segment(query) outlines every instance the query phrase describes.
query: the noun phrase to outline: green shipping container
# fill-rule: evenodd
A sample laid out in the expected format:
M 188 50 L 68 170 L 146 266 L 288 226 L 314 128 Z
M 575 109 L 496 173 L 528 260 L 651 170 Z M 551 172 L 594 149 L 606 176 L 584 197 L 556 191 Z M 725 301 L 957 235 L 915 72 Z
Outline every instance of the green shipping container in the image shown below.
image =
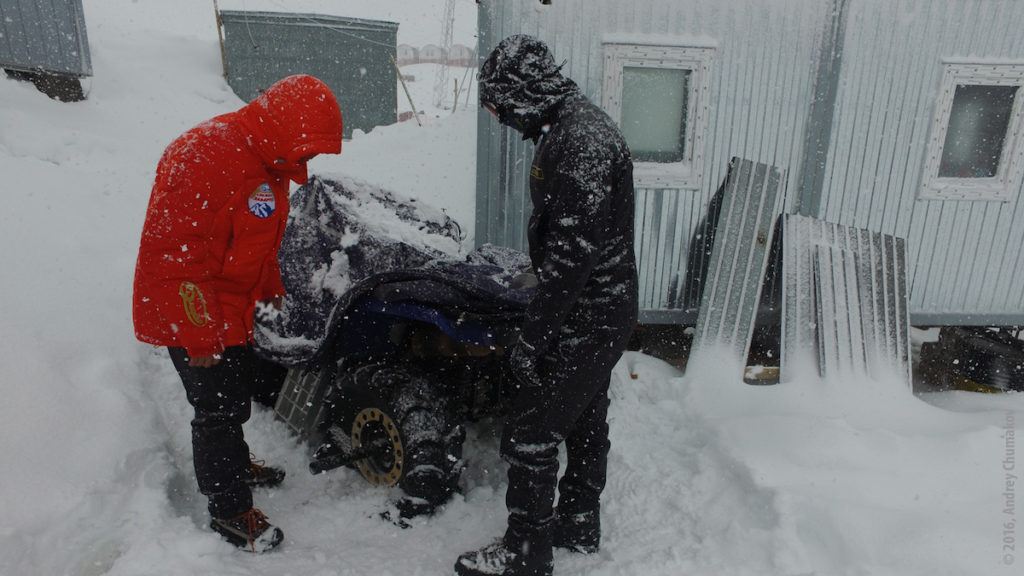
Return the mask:
M 235 93 L 247 102 L 278 80 L 290 75 L 302 73 L 317 77 L 329 86 L 339 101 L 343 119 L 345 138 L 350 138 L 353 130 L 358 129 L 368 132 L 377 126 L 393 124 L 397 119 L 397 75 L 392 61 L 397 51 L 397 23 L 390 22 L 311 14 L 238 11 L 220 11 L 223 30 L 226 80 Z

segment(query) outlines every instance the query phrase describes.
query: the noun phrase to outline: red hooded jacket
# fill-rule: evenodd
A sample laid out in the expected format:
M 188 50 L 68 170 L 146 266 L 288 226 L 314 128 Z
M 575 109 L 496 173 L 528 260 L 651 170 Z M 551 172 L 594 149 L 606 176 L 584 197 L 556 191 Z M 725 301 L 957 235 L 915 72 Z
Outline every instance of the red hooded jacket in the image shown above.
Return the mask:
M 240 110 L 213 118 L 184 133 L 166 149 L 159 164 L 147 212 L 137 262 L 133 295 L 133 318 L 137 339 L 155 345 L 184 347 L 192 358 L 218 353 L 228 346 L 243 345 L 251 340 L 255 302 L 284 295 L 277 255 L 287 220 L 289 179 L 305 184 L 307 159 L 321 153 L 335 154 L 341 151 L 342 121 L 337 101 L 327 86 L 311 76 L 299 75 L 282 79 Z

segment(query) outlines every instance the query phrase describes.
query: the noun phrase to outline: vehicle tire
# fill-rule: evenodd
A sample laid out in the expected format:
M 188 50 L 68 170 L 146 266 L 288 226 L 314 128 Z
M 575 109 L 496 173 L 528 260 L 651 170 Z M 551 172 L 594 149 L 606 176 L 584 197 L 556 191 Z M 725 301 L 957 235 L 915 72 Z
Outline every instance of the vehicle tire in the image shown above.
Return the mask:
M 946 326 L 940 330 L 937 352 L 948 374 L 946 381 L 956 388 L 988 392 L 1024 391 L 1024 343 L 1006 329 L 997 330 L 985 327 Z M 922 349 L 922 361 L 926 353 Z
M 384 487 L 399 486 L 407 496 L 397 503 L 402 517 L 409 517 L 430 512 L 448 500 L 457 489 L 459 476 L 463 467 L 462 446 L 465 436 L 464 428 L 454 420 L 444 388 L 412 365 L 380 363 L 360 366 L 354 369 L 341 369 L 336 380 L 337 401 L 332 401 L 336 427 L 331 434 L 337 441 L 343 432 L 348 434 L 354 451 L 371 449 L 372 455 L 355 462 L 355 466 L 366 480 L 374 485 Z

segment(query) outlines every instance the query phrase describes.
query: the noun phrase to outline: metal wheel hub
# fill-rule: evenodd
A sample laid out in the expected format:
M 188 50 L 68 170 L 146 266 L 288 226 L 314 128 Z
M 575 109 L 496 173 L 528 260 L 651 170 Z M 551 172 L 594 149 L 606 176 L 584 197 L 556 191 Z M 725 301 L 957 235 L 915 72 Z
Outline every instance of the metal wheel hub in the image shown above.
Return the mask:
M 388 414 L 377 408 L 370 407 L 364 409 L 356 416 L 352 426 L 351 438 L 353 450 L 357 450 L 377 444 L 383 439 L 387 450 L 358 461 L 357 465 L 360 472 L 367 481 L 376 486 L 394 486 L 402 476 L 404 461 L 404 449 L 398 428 Z

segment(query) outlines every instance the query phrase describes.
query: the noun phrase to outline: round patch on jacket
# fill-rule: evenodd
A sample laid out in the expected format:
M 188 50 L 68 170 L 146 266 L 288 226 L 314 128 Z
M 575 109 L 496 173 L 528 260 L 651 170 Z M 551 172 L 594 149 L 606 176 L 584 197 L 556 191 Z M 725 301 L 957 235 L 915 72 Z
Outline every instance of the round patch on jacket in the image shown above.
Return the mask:
M 273 214 L 276 208 L 276 203 L 273 191 L 267 183 L 263 183 L 255 190 L 251 194 L 248 199 L 248 207 L 250 212 L 258 218 L 266 218 Z

